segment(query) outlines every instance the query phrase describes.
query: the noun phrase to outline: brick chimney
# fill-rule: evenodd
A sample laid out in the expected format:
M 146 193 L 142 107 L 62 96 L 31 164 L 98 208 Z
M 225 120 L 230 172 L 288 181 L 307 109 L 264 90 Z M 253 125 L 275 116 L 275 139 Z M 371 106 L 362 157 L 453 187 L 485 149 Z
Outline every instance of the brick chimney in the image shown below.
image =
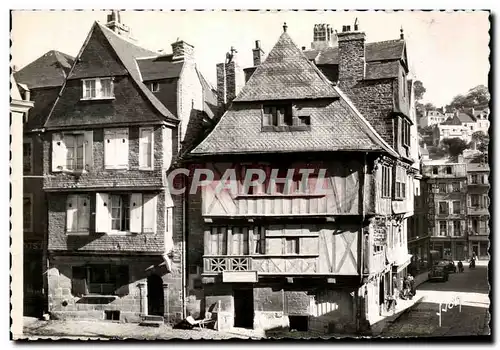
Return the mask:
M 315 50 L 321 50 L 326 48 L 335 46 L 336 42 L 336 36 L 334 35 L 333 28 L 331 28 L 329 24 L 315 24 L 313 31 L 313 41 L 311 44 L 311 48 Z
M 120 11 L 116 10 L 112 10 L 111 12 L 112 13 L 107 15 L 107 21 L 106 26 L 117 34 L 121 35 L 130 39 L 132 39 L 131 37 L 131 33 L 130 28 L 121 22 L 121 18 Z
M 186 42 L 181 40 L 177 40 L 177 41 L 171 44 L 173 56 L 172 60 L 181 60 L 179 59 L 189 60 L 194 59 L 194 46 L 191 45 Z
M 352 86 L 365 77 L 365 68 L 366 64 L 365 59 L 365 33 L 358 30 L 358 26 L 355 21 L 354 29 L 352 32 L 350 26 L 343 26 L 342 32 L 337 34 L 339 50 L 339 84 L 350 87 Z
M 262 57 L 264 53 L 260 46 L 260 42 L 261 41 L 257 40 L 255 42 L 255 48 L 252 50 L 253 54 L 253 63 L 254 67 L 255 67 L 261 64 Z
M 232 46 L 230 50 L 226 55 L 226 59 L 224 63 L 219 63 L 216 65 L 217 77 L 217 96 L 218 107 L 224 109 L 237 95 L 245 83 L 243 71 L 240 67 L 237 61 L 237 52 Z

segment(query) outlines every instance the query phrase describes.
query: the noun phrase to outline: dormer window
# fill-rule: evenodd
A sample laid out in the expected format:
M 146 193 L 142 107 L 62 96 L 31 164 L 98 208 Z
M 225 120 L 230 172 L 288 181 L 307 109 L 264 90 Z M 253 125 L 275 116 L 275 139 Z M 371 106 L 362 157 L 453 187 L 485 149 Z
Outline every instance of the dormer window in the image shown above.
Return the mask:
M 303 131 L 310 130 L 311 120 L 310 111 L 301 108 L 295 105 L 289 104 L 277 104 L 275 105 L 263 105 L 262 110 L 262 131 L 286 132 L 293 131 Z
M 92 79 L 86 79 L 82 80 L 83 90 L 82 99 L 86 100 L 103 99 L 107 99 L 114 98 L 113 83 L 112 78 L 94 78 Z
M 160 84 L 157 82 L 153 82 L 149 84 L 149 87 L 152 92 L 159 92 L 160 90 Z
M 263 126 L 290 126 L 293 124 L 292 111 L 291 106 L 284 105 L 282 106 L 263 106 Z

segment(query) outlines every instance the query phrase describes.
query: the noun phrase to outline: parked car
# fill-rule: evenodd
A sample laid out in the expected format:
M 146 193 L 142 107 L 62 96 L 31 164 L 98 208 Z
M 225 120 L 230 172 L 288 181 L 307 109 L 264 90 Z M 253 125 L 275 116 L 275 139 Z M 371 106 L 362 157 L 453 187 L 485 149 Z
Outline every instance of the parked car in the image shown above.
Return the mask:
M 443 280 L 441 281 L 445 282 L 448 280 L 449 276 L 449 272 L 448 271 L 449 267 L 449 262 L 447 261 L 438 261 L 432 268 L 429 273 L 429 280 Z
M 457 272 L 457 268 L 453 260 L 445 259 L 442 260 L 448 263 L 447 264 L 446 268 L 449 274 L 450 273 L 455 273 Z

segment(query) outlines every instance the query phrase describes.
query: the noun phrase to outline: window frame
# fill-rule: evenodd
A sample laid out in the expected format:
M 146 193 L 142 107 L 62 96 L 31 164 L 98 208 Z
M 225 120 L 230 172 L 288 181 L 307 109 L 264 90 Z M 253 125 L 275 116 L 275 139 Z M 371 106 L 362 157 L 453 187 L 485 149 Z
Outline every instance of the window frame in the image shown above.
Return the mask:
M 161 91 L 160 90 L 160 83 L 158 82 L 151 82 L 150 81 L 149 86 L 150 89 L 153 93 Z M 158 88 L 156 89 L 155 90 L 155 85 Z
M 452 212 L 454 215 L 458 215 L 461 214 L 462 207 L 461 206 L 461 201 L 459 200 L 453 200 L 452 203 Z M 455 212 L 455 204 L 458 203 L 458 212 Z
M 26 175 L 32 175 L 34 171 L 34 166 L 33 147 L 33 139 L 31 138 L 24 138 L 23 141 L 23 174 Z M 25 149 L 25 145 L 29 145 L 30 152 L 29 161 L 29 171 L 26 171 L 24 167 L 25 161 L 25 155 L 24 153 Z
M 33 193 L 23 193 L 23 231 L 26 232 L 33 232 L 33 225 L 34 221 L 33 216 L 34 212 L 34 208 L 33 197 L 34 199 Z M 24 224 L 24 201 L 25 199 L 29 199 L 30 203 L 29 214 L 30 212 L 30 222 L 28 227 L 27 228 Z
M 453 235 L 454 237 L 458 237 L 462 236 L 461 220 L 453 220 Z M 458 232 L 460 234 L 457 234 L 457 230 Z M 455 229 L 458 227 L 458 230 Z
M 439 222 L 438 231 L 439 229 L 438 235 L 440 236 L 448 236 L 448 222 L 444 220 L 440 220 Z M 445 231 L 444 230 L 445 234 L 443 235 L 442 233 L 442 231 L 443 233 L 441 225 L 444 223 Z
M 407 176 L 406 171 L 403 167 L 397 166 L 395 168 L 395 178 L 394 182 L 395 186 L 394 193 L 394 199 L 397 200 L 405 200 L 406 198 L 406 192 Z
M 447 201 L 438 201 L 438 215 L 449 215 L 450 209 L 449 202 Z M 441 209 L 441 205 L 444 204 L 446 206 L 446 210 L 442 211 Z
M 391 167 L 387 165 L 382 165 L 381 168 L 381 178 L 382 176 L 381 185 L 381 198 L 391 198 L 392 196 L 392 174 Z
M 72 194 L 68 194 L 66 198 L 65 207 L 66 208 L 65 213 L 65 232 L 67 236 L 80 235 L 88 235 L 90 232 L 90 221 L 91 209 L 90 211 L 91 205 L 91 196 L 87 194 L 77 193 Z M 77 206 L 76 208 L 77 212 L 77 218 L 76 231 L 68 230 L 67 222 L 68 220 L 67 212 L 68 208 L 67 209 L 68 202 L 71 196 L 75 197 L 76 202 Z M 81 215 L 79 211 L 80 209 L 79 205 L 80 201 L 86 199 L 89 207 L 88 212 L 89 212 L 87 225 L 87 229 L 79 229 L 80 215 Z
M 130 230 L 130 222 L 131 210 L 130 206 L 131 196 L 130 194 L 120 193 L 109 193 L 110 217 L 111 222 L 110 223 L 110 229 L 108 233 L 110 235 L 135 235 Z M 119 206 L 120 214 L 120 229 L 113 229 L 113 221 L 116 220 L 113 216 L 113 209 L 117 209 L 113 205 L 113 198 L 117 197 L 121 198 L 120 199 L 120 208 Z M 125 201 L 122 199 L 127 198 L 128 204 L 127 206 L 124 206 Z M 123 229 L 122 225 L 125 225 L 125 229 Z M 126 226 L 128 222 L 128 227 Z M 140 219 L 143 221 L 143 218 Z
M 82 92 L 80 100 L 84 101 L 95 100 L 111 100 L 115 99 L 114 90 L 114 77 L 104 77 L 88 78 L 82 79 Z M 92 82 L 92 80 L 95 84 L 94 92 L 95 90 L 95 96 L 86 97 L 86 90 L 87 92 L 86 83 L 88 82 Z M 102 81 L 107 81 L 108 79 L 110 82 L 110 96 L 103 96 Z
M 76 132 L 72 133 L 64 133 L 64 141 L 66 149 L 66 160 L 64 169 L 68 171 L 75 172 L 85 171 L 85 161 L 86 157 L 85 142 L 85 136 L 84 132 Z M 74 148 L 73 161 L 77 166 L 72 168 L 68 167 L 68 159 L 69 149 L 67 141 L 69 138 L 73 138 L 74 141 L 73 150 Z M 77 141 L 80 137 L 82 141 L 81 145 L 82 151 L 81 164 L 81 168 L 78 168 L 78 148 L 80 147 Z

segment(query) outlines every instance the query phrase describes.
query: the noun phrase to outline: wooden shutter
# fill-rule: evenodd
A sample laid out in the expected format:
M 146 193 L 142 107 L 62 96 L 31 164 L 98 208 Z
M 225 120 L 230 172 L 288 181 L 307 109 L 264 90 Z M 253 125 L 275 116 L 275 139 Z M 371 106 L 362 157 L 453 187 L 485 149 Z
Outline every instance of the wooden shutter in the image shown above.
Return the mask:
M 79 195 L 78 198 L 78 213 L 77 211 L 78 219 L 78 226 L 77 228 L 79 232 L 86 232 L 89 230 L 90 210 L 90 197 L 85 195 Z
M 143 194 L 143 220 L 144 218 L 143 225 L 143 233 L 156 233 L 156 226 L 157 200 L 157 196 L 153 194 Z
M 132 193 L 130 197 L 130 232 L 137 233 L 142 233 L 142 193 Z
M 52 172 L 58 172 L 62 171 L 65 167 L 66 161 L 66 147 L 64 143 L 63 136 L 61 133 L 54 133 L 52 136 Z
M 67 232 L 76 232 L 78 227 L 78 195 L 68 195 L 66 205 L 66 228 Z
M 129 266 L 127 265 L 121 265 L 117 267 L 116 271 L 117 275 L 116 286 L 115 295 L 122 296 L 128 295 L 129 293 Z
M 105 130 L 104 133 L 104 162 L 105 168 L 113 168 L 116 166 L 116 162 L 117 160 L 115 154 L 115 140 L 116 136 L 114 130 Z
M 111 218 L 109 196 L 107 193 L 96 193 L 96 215 L 95 220 L 96 232 L 105 233 L 109 232 L 111 227 Z
M 218 232 L 216 227 L 212 227 L 210 237 L 210 242 L 208 255 L 217 255 L 221 254 L 218 251 Z
M 227 241 L 226 237 L 227 237 L 226 227 L 219 227 L 217 233 L 218 231 L 218 253 L 221 255 L 226 255 L 227 253 Z
M 129 133 L 128 129 L 121 129 L 117 130 L 115 138 L 115 154 L 117 161 L 117 166 L 120 168 L 128 168 L 129 148 Z
M 153 162 L 154 154 L 153 150 L 154 140 L 154 128 L 140 128 L 139 131 L 140 136 L 139 143 L 139 167 L 146 169 L 153 169 Z
M 86 267 L 82 266 L 73 266 L 72 269 L 72 280 L 71 278 L 72 288 L 71 292 L 73 296 L 75 296 L 80 297 L 85 295 L 89 293 L 88 292 L 86 277 L 87 271 Z
M 84 134 L 84 148 L 85 152 L 84 165 L 84 169 L 88 171 L 92 170 L 93 164 L 93 131 L 85 131 Z
M 472 203 L 471 202 L 471 195 L 469 194 L 467 194 L 467 203 L 468 207 L 471 207 Z

